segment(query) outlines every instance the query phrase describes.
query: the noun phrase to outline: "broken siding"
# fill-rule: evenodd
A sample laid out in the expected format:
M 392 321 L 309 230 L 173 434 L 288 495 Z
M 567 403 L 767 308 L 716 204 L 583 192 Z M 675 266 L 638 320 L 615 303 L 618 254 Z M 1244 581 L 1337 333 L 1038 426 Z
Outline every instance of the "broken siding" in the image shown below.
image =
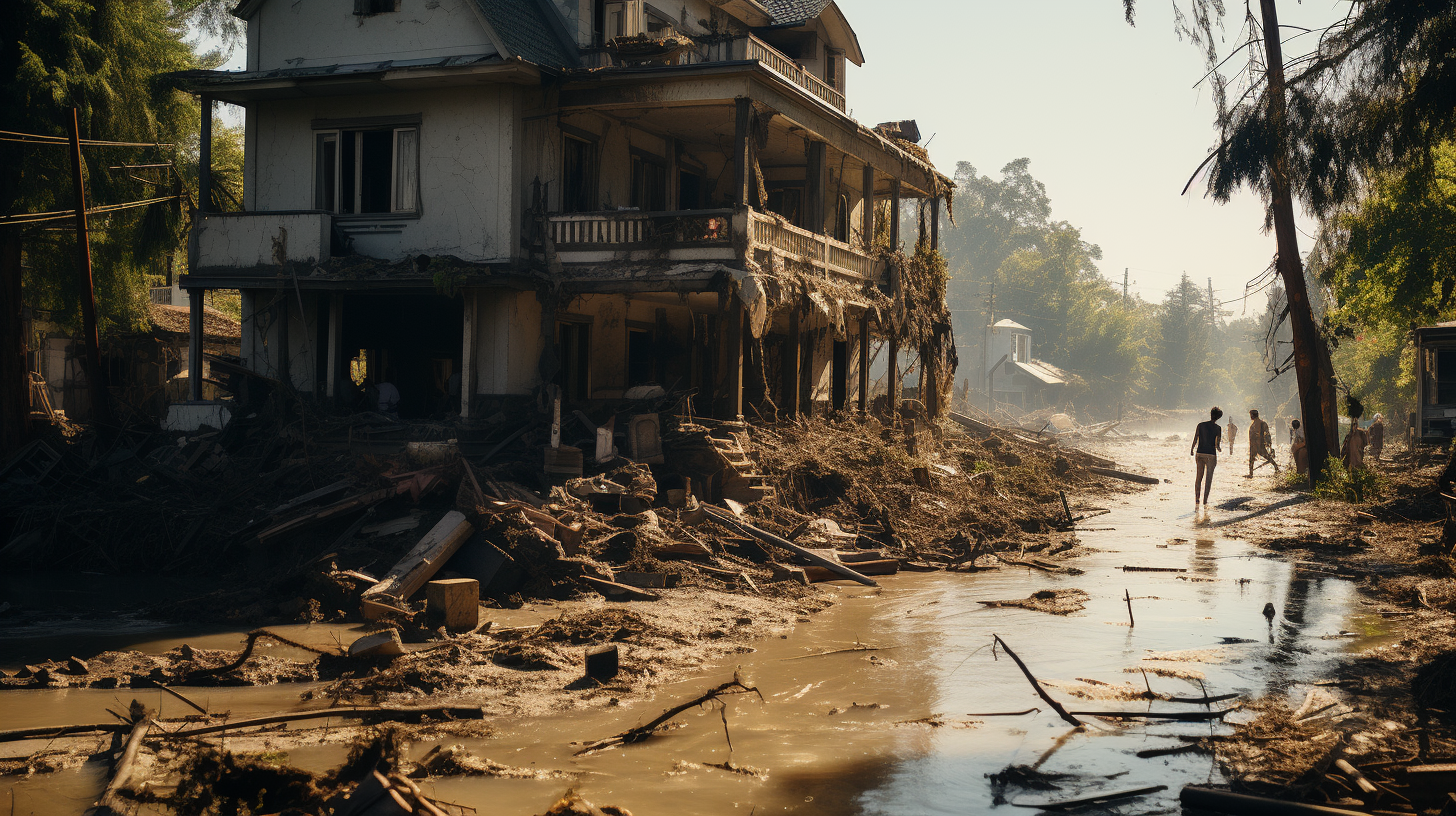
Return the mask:
M 273 1 L 265 3 L 249 23 L 249 71 L 392 60 L 396 61 L 464 55 L 490 55 L 498 51 L 482 24 L 471 0 L 407 0 L 399 4 L 401 11 L 362 16 L 353 14 L 355 0 L 308 0 L 304 2 Z
M 254 182 L 249 199 L 257 210 L 293 210 L 314 208 L 313 160 L 315 119 L 356 119 L 368 117 L 419 116 L 419 217 L 402 217 L 388 214 L 340 217 L 336 223 L 351 235 L 357 253 L 394 262 L 415 255 L 453 255 L 470 262 L 509 260 L 517 243 L 511 240 L 516 222 L 512 204 L 513 152 L 516 136 L 514 86 L 485 85 L 418 93 L 289 100 L 255 104 L 248 114 L 255 136 Z

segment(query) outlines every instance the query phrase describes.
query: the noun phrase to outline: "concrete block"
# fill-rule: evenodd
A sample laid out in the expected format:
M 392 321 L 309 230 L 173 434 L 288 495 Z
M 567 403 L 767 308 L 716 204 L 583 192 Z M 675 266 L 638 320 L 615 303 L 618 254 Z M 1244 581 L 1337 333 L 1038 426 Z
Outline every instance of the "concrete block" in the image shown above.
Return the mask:
M 479 626 L 479 583 L 475 578 L 433 580 L 426 585 L 427 617 L 431 624 L 437 626 L 443 625 L 448 631 L 471 631 Z
M 602 682 L 608 681 L 614 678 L 619 672 L 619 651 L 616 643 L 586 648 L 585 656 L 585 672 L 587 677 Z
M 633 459 L 640 462 L 659 463 L 664 462 L 660 428 L 660 421 L 658 413 L 633 415 L 628 425 L 629 448 Z

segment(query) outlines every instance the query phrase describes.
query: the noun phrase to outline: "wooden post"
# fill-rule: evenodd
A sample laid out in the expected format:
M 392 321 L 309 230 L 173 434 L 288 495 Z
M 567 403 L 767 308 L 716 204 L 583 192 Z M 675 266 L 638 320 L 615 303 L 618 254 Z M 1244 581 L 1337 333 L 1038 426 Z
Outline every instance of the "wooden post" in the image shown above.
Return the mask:
M 931 250 L 938 250 L 939 234 L 939 220 L 941 199 L 938 196 L 932 199 L 931 206 L 931 219 L 930 232 Z
M 825 234 L 826 203 L 827 151 L 824 142 L 808 141 L 806 145 L 806 203 L 805 212 L 807 229 L 817 234 Z
M 190 401 L 202 401 L 203 359 L 203 345 L 204 323 L 203 319 L 204 289 L 189 289 L 189 348 L 188 353 L 189 375 L 188 380 Z
M 743 344 L 745 312 L 737 296 L 733 294 L 723 312 L 722 342 L 725 348 L 725 370 L 723 374 L 724 392 L 721 397 L 720 418 L 730 420 L 741 420 L 743 405 Z
M 198 209 L 203 212 L 212 212 L 211 202 L 212 186 L 212 123 L 214 107 L 214 100 L 210 95 L 204 94 L 200 96 L 201 106 L 200 132 L 199 183 Z
M 802 340 L 799 309 L 797 303 L 791 308 L 788 320 L 788 332 L 783 346 L 781 389 L 781 406 L 783 416 L 789 418 L 798 416 L 801 410 L 800 401 L 800 374 Z
M 70 126 L 78 265 L 81 287 L 81 303 L 87 384 L 93 422 L 103 426 L 111 424 L 110 406 L 106 373 L 101 364 L 93 274 L 89 242 L 89 235 L 82 158 L 80 146 L 78 111 L 73 107 Z
M 278 346 L 277 367 L 275 375 L 290 390 L 293 386 L 290 371 L 289 325 L 289 299 L 281 296 L 274 304 L 278 325 Z M 382 382 L 384 374 L 382 368 L 373 382 Z
M 326 396 L 331 402 L 338 397 L 338 385 L 342 372 L 342 306 L 343 292 L 332 292 L 327 295 L 328 299 L 328 320 L 326 384 Z
M 893 332 L 889 338 L 888 385 L 887 399 L 889 416 L 893 419 L 899 415 L 901 396 L 901 386 L 898 359 L 900 350 L 899 339 Z
M 29 435 L 30 392 L 31 388 L 27 349 L 27 335 L 22 318 L 23 306 L 22 277 L 22 247 L 19 229 L 7 228 L 0 237 L 0 461 L 6 458 L 24 445 Z
M 735 125 L 733 151 L 734 204 L 739 207 L 747 207 L 750 200 L 749 191 L 749 179 L 751 175 L 750 134 L 751 99 L 739 96 L 735 101 Z
M 862 232 L 863 244 L 867 248 L 873 244 L 875 224 L 875 174 L 873 166 L 866 163 L 862 170 Z
M 1131 629 L 1135 626 L 1135 622 L 1133 614 L 1133 610 L 1131 604 L 1130 592 L 1125 588 L 1125 600 L 1129 614 L 1129 625 Z
M 901 183 L 898 178 L 892 180 L 891 205 L 891 210 L 889 228 L 891 250 L 898 250 L 900 245 L 900 228 Z
M 865 309 L 861 314 L 859 324 L 858 352 L 859 360 L 858 383 L 859 390 L 858 403 L 859 412 L 864 416 L 868 411 L 870 372 L 869 339 L 869 310 Z

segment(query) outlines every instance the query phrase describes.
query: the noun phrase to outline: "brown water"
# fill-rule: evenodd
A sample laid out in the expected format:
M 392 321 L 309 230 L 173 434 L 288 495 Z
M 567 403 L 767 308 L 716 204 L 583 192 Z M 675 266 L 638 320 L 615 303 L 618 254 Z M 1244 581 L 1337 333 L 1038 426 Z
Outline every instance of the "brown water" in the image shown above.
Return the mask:
M 1147 675 L 1155 691 L 1187 696 L 1275 690 L 1298 694 L 1343 655 L 1384 639 L 1379 617 L 1363 612 L 1351 582 L 1303 573 L 1238 541 L 1218 538 L 1219 523 L 1278 499 L 1226 466 L 1219 474 L 1214 498 L 1253 497 L 1241 510 L 1214 510 L 1211 524 L 1192 519 L 1186 441 L 1115 447 L 1114 457 L 1179 481 L 1103 503 L 1114 512 L 1088 521 L 1081 540 L 1100 551 L 1075 562 L 1086 574 L 1070 577 L 1014 568 L 972 575 L 908 574 L 882 579 L 882 589 L 837 586 L 841 602 L 789 634 L 630 705 L 497 724 L 498 735 L 465 743 L 474 753 L 508 765 L 560 770 L 578 775 L 575 781 L 448 778 L 426 783 L 438 797 L 495 814 L 537 814 L 570 785 L 597 803 L 615 803 L 642 814 L 802 813 L 980 813 L 993 808 L 988 774 L 1012 764 L 1039 764 L 1040 770 L 1073 774 L 1058 792 L 1008 791 L 1012 802 L 1043 802 L 1161 783 L 1170 790 L 1123 805 L 1127 813 L 1174 811 L 1180 785 L 1219 778 L 1213 759 L 1195 754 L 1141 760 L 1135 751 L 1177 745 L 1177 736 L 1219 733 L 1228 726 L 1190 723 L 1115 725 L 1095 719 L 1079 733 L 1048 711 L 1009 659 L 994 660 L 989 645 L 993 632 L 1010 644 L 1057 697 L 1074 710 L 1188 710 L 1191 705 L 1076 699 L 1061 684 L 1087 679 L 1119 685 L 1144 682 L 1130 667 L 1194 669 L 1206 675 L 1202 684 Z M 572 744 L 617 733 L 732 677 L 735 669 L 762 690 L 765 701 L 740 696 L 728 702 L 731 756 L 717 710 L 693 711 L 678 718 L 687 726 L 639 745 L 574 759 Z M 135 696 L 131 691 L 35 691 L 0 694 L 0 718 L 7 726 L 97 720 L 99 708 Z M 95 766 L 27 780 L 0 779 L 14 793 L 17 813 L 80 813 L 101 784 L 101 769 Z M 1086 610 L 1064 618 L 1026 610 L 985 608 L 976 600 L 1021 598 L 1038 589 L 1081 588 L 1092 595 Z M 235 714 L 285 709 L 297 700 L 297 688 L 198 690 Z M 294 761 L 321 769 L 341 758 L 336 745 L 292 751 Z M 1207 649 L 1196 663 L 1144 660 L 1153 653 Z M 847 646 L 859 641 L 893 649 L 789 659 Z M 1123 572 L 1126 565 L 1184 567 L 1193 582 L 1169 573 Z M 729 761 L 767 774 L 749 777 L 700 765 Z M 1035 708 L 1043 710 L 1027 716 L 976 718 L 973 713 Z M 1132 594 L 1137 626 L 1128 627 L 1124 589 Z M 936 727 L 905 722 L 938 715 L 949 723 Z M 1268 601 L 1281 612 L 1271 624 L 1260 612 Z M 1325 639 L 1346 630 L 1363 633 L 1359 638 Z

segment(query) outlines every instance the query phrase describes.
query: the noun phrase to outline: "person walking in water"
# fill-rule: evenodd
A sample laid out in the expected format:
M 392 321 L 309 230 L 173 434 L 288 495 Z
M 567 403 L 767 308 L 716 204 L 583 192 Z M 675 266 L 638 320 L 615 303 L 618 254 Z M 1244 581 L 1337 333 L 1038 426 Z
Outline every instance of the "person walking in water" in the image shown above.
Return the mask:
M 1200 503 L 1200 490 L 1202 503 L 1206 508 L 1217 461 L 1217 455 L 1222 449 L 1222 431 L 1218 423 L 1224 412 L 1216 406 L 1210 410 L 1210 420 L 1203 422 L 1196 426 L 1189 454 L 1195 456 L 1196 464 L 1196 474 L 1194 490 L 1195 498 L 1195 512 Z
M 1252 478 L 1255 467 L 1255 457 L 1262 458 L 1269 464 L 1273 465 L 1276 475 L 1279 473 L 1279 467 L 1273 456 L 1272 448 L 1272 440 L 1267 422 L 1259 418 L 1259 413 L 1256 409 L 1250 411 L 1250 424 L 1248 430 L 1249 460 L 1249 469 L 1248 478 Z
M 1383 414 L 1377 413 L 1367 431 L 1372 458 L 1377 462 L 1381 461 L 1384 433 Z

